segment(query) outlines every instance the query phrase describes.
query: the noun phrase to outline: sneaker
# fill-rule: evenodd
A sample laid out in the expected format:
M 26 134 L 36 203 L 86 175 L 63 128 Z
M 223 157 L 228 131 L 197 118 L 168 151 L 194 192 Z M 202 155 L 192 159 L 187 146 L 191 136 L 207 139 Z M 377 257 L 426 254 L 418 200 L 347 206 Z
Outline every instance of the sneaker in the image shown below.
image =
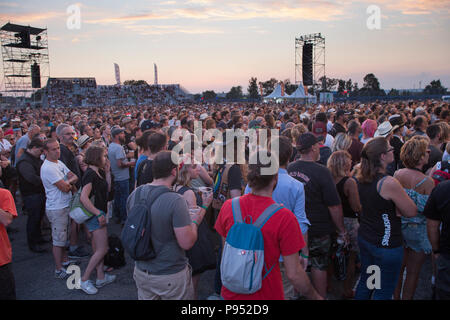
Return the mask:
M 65 268 L 61 268 L 60 270 L 55 270 L 55 278 L 60 279 L 65 279 L 68 275 Z
M 89 252 L 88 252 L 83 248 L 85 247 L 80 246 L 76 249 L 68 252 L 68 257 L 74 259 L 79 259 L 84 257 L 89 256 Z
M 207 298 L 206 300 L 224 300 L 219 294 L 215 293 L 214 293 L 208 297 Z
M 84 291 L 86 293 L 90 295 L 96 294 L 98 291 L 93 284 L 91 280 L 83 281 L 80 280 L 80 289 Z
M 97 279 L 96 282 L 96 287 L 99 288 L 100 288 L 115 281 L 116 277 L 116 275 L 112 275 L 107 273 L 105 273 L 105 278 L 102 280 Z
M 81 264 L 81 262 L 77 260 L 71 260 L 69 259 L 68 261 L 64 262 L 62 262 L 63 267 L 68 267 L 69 265 L 73 265 L 73 264 L 77 265 Z

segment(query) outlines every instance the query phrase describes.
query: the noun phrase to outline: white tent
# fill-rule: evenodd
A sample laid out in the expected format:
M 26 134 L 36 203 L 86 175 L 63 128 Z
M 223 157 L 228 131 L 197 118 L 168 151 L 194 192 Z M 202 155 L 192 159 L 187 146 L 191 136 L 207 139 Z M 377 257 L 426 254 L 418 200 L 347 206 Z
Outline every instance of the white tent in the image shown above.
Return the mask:
M 278 83 L 276 87 L 273 92 L 269 95 L 264 97 L 265 101 L 267 99 L 275 99 L 285 98 L 289 97 L 285 94 L 286 95 L 282 96 L 281 84 Z
M 305 90 L 301 82 L 295 92 L 294 91 L 291 95 L 287 96 L 287 98 L 294 99 L 305 99 L 308 97 L 305 94 Z
M 288 96 L 287 97 L 287 98 L 296 100 L 294 99 L 302 100 L 306 102 L 312 103 L 316 103 L 317 98 L 314 95 L 308 94 L 305 93 L 305 89 L 302 83 L 301 82 L 298 86 L 298 87 L 295 92 Z

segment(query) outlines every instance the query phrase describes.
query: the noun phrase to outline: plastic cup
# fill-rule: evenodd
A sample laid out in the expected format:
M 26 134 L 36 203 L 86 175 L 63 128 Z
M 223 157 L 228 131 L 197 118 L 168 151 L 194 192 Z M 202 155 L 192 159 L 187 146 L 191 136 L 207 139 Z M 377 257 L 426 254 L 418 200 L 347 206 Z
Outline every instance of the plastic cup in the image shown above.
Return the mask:
M 191 220 L 194 220 L 193 217 L 198 214 L 200 213 L 201 209 L 199 206 L 191 206 L 193 207 L 189 207 L 189 213 L 191 217 Z

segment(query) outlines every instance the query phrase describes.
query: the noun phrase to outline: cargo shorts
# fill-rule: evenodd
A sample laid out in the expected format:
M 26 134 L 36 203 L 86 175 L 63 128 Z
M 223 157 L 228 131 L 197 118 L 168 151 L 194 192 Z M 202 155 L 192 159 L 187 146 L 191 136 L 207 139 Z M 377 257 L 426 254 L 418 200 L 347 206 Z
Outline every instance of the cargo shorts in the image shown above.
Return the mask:
M 330 235 L 324 235 L 326 236 L 312 237 L 308 238 L 309 255 L 309 259 L 311 267 L 322 271 L 326 271 L 331 261 L 331 247 L 332 241 Z
M 46 210 L 46 214 L 51 225 L 53 246 L 61 247 L 65 247 L 67 241 L 69 237 L 69 232 L 70 228 L 69 223 L 69 215 L 70 207 L 57 210 Z

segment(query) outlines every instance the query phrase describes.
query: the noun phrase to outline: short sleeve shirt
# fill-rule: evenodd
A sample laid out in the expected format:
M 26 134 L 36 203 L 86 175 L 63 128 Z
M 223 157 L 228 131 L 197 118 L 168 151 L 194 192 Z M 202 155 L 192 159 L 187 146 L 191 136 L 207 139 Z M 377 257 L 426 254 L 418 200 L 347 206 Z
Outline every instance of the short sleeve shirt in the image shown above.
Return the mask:
M 335 229 L 328 207 L 341 204 L 340 198 L 330 172 L 325 166 L 312 162 L 298 160 L 288 166 L 287 170 L 290 175 L 304 184 L 306 197 L 305 209 L 307 217 L 311 224 L 309 231 L 310 236 L 323 236 L 332 233 Z
M 63 162 L 62 163 L 59 159 L 57 163 L 49 161 L 46 159 L 43 164 L 41 168 L 41 176 L 42 182 L 44 186 L 46 195 L 46 210 L 58 210 L 69 207 L 72 197 L 72 193 L 70 192 L 66 193 L 61 191 L 55 184 L 57 182 L 61 180 L 67 181 L 67 175 L 70 171 Z
M 174 192 L 167 192 L 156 199 L 151 208 L 151 234 L 152 243 L 156 253 L 156 258 L 149 261 L 136 261 L 136 266 L 141 270 L 147 271 L 153 274 L 162 275 L 173 274 L 179 272 L 185 268 L 188 262 L 185 252 L 179 245 L 176 238 L 174 228 L 181 228 L 190 225 L 191 221 L 186 200 L 180 195 Z M 129 196 L 127 203 L 127 213 L 129 213 L 135 200 L 136 190 Z M 156 186 L 149 185 L 145 185 L 138 188 L 156 188 Z
M 280 270 L 278 261 L 280 256 L 288 256 L 300 251 L 305 245 L 299 225 L 294 214 L 289 210 L 285 208 L 275 213 L 266 223 L 261 230 L 263 235 L 264 243 L 264 259 L 268 269 L 274 266 L 272 270 L 263 281 L 261 289 L 253 294 L 248 295 L 238 294 L 230 291 L 223 285 L 221 295 L 227 300 L 284 300 L 284 294 Z M 267 207 L 275 203 L 272 198 L 259 196 L 248 194 L 240 198 L 240 204 L 243 218 L 248 215 L 252 217 L 252 221 L 256 221 L 257 219 Z M 234 223 L 233 214 L 231 206 L 231 200 L 227 200 L 222 207 L 216 222 L 215 228 L 220 235 L 225 238 Z
M 0 267 L 7 264 L 11 263 L 12 259 L 12 250 L 11 246 L 5 226 L 2 224 L 0 224 Z M 13 217 L 17 217 L 17 213 L 16 208 L 13 197 L 9 190 L 0 188 L 0 208 L 5 211 L 13 215 Z
M 129 179 L 130 178 L 129 173 L 129 169 L 127 168 L 120 168 L 117 163 L 117 160 L 120 160 L 125 161 L 126 157 L 126 155 L 123 147 L 120 145 L 116 143 L 112 143 L 109 145 L 108 152 L 108 157 L 110 162 L 111 168 L 112 173 L 114 176 L 115 181 L 124 181 Z
M 94 206 L 98 209 L 104 211 L 102 212 L 107 212 L 108 192 L 108 185 L 106 179 L 102 178 L 92 169 L 89 167 L 83 175 L 82 184 L 83 187 L 91 182 L 92 186 L 91 194 L 88 196 L 90 197 L 94 196 Z

